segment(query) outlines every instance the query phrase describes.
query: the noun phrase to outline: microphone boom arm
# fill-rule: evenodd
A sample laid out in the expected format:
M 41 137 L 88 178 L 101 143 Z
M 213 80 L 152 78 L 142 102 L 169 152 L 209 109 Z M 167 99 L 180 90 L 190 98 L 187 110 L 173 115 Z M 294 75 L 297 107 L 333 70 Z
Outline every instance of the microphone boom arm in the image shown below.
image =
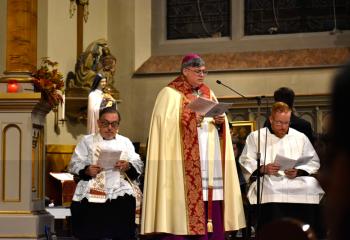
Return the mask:
M 258 102 L 262 100 L 261 99 L 265 98 L 265 96 L 249 97 L 247 97 L 235 90 L 227 85 L 223 83 L 219 80 L 216 80 L 216 83 L 220 85 L 222 85 L 235 93 L 241 97 L 246 100 L 248 100 L 252 99 L 253 100 L 257 100 Z
M 216 80 L 216 83 L 224 86 L 234 92 L 240 96 L 245 99 L 249 99 L 243 95 L 230 87 L 224 84 L 219 80 Z

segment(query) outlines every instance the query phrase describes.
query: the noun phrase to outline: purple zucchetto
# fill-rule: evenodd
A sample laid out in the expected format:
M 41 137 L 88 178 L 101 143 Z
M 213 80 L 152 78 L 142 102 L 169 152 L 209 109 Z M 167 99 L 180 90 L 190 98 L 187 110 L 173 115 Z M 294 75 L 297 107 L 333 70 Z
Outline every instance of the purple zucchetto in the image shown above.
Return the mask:
M 200 67 L 205 65 L 205 63 L 203 59 L 197 54 L 193 53 L 188 53 L 190 54 L 187 54 L 183 57 L 181 67 L 181 72 L 184 68 L 191 67 Z

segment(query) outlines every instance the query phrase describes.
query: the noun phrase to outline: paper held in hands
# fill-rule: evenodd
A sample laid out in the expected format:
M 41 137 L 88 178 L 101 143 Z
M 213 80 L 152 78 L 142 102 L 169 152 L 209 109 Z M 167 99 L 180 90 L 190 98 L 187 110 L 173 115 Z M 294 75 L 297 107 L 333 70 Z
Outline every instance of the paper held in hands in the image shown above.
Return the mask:
M 191 109 L 193 111 L 201 114 L 205 116 L 206 117 L 213 117 L 219 115 L 221 115 L 233 104 L 229 103 L 218 103 L 211 100 L 200 97 L 198 97 L 187 105 L 187 107 Z
M 120 160 L 121 153 L 122 153 L 121 151 L 111 150 L 102 150 L 99 152 L 99 156 L 97 161 L 97 165 L 98 165 L 105 170 L 108 170 L 113 169 L 118 160 Z
M 312 156 L 303 156 L 297 159 L 294 159 L 290 158 L 277 154 L 274 161 L 275 164 L 279 164 L 280 166 L 280 170 L 285 170 L 289 169 L 306 164 L 306 163 L 312 159 Z

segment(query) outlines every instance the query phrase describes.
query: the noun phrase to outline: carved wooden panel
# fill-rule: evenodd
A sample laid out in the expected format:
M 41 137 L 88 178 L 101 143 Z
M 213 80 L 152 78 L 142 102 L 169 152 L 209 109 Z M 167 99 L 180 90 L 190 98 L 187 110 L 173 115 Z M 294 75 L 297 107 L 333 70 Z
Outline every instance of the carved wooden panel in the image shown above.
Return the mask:
M 67 171 L 67 168 L 76 145 L 46 145 L 46 174 L 45 178 L 46 186 L 46 194 L 55 205 L 62 205 L 69 206 L 75 189 L 75 182 L 68 182 L 62 183 L 58 180 L 50 176 L 50 172 L 62 172 Z
M 238 71 L 255 70 L 259 69 L 264 70 L 270 69 L 299 68 L 315 68 L 339 65 L 344 64 L 350 57 L 350 47 L 345 47 L 343 48 L 326 48 L 286 50 L 270 51 L 241 52 L 229 53 L 215 53 L 201 54 L 201 57 L 205 60 L 207 69 L 211 72 L 221 72 Z M 179 63 L 180 65 L 183 55 L 170 55 L 165 56 L 152 56 L 136 71 L 136 75 L 160 74 L 169 73 L 179 73 Z
M 37 51 L 37 0 L 8 0 L 7 5 L 8 6 L 7 13 L 7 35 L 6 58 L 6 69 L 5 73 L 18 72 L 31 72 L 36 67 Z
M 33 124 L 32 143 L 32 197 L 33 201 L 36 200 L 42 200 L 44 197 L 44 168 L 44 143 L 45 145 L 44 138 L 44 126 L 36 124 Z
M 329 113 L 330 107 L 329 95 L 299 95 L 295 96 L 294 111 L 296 115 L 310 122 L 313 129 L 315 133 L 321 133 L 322 131 L 325 119 Z M 228 118 L 232 121 L 256 121 L 258 126 L 262 127 L 270 114 L 270 109 L 274 101 L 272 97 L 268 97 L 262 100 L 260 110 L 260 118 L 259 123 L 257 122 L 258 112 L 258 106 L 256 100 L 245 100 L 241 98 L 219 98 L 219 101 L 227 102 L 234 101 L 233 107 L 229 109 Z
M 11 123 L 7 124 L 3 122 L 4 126 L 1 133 L 2 137 L 1 141 L 2 141 L 1 145 L 2 151 L 1 162 L 2 176 L 1 185 L 0 189 L 2 190 L 1 196 L 1 202 L 13 203 L 14 202 L 20 202 L 24 199 L 21 199 L 21 184 L 22 178 L 23 158 L 22 154 L 23 146 L 23 136 L 22 129 L 23 125 L 19 124 L 15 124 Z

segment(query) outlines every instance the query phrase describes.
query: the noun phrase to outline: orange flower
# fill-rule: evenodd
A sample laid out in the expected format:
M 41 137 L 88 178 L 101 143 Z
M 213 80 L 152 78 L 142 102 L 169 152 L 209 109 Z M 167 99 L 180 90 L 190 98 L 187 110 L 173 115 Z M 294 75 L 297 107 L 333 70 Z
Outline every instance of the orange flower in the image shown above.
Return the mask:
M 57 62 L 53 62 L 47 58 L 42 58 L 42 62 L 40 68 L 35 71 L 32 74 L 33 79 L 34 91 L 41 92 L 44 100 L 48 102 L 48 103 L 52 108 L 58 105 L 63 102 L 62 96 L 59 92 L 64 92 L 64 84 L 63 75 L 58 71 L 57 67 L 58 63 Z

